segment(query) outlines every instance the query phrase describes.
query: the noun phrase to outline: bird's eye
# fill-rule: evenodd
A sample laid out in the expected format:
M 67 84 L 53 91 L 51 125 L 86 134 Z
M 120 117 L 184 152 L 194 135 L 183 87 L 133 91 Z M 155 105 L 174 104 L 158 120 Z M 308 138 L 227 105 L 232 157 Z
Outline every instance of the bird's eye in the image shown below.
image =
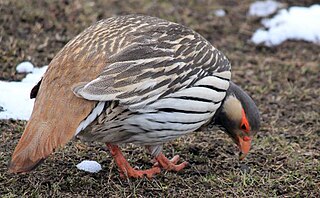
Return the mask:
M 244 110 L 242 108 L 242 118 L 240 126 L 240 129 L 247 133 L 249 133 L 250 129 L 250 126 L 245 114 Z

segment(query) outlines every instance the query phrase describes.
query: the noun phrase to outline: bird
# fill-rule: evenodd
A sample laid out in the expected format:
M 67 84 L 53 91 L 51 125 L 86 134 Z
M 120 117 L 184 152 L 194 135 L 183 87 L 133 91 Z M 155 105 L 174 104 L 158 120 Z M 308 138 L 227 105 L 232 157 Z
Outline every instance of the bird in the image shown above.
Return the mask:
M 242 160 L 248 154 L 253 137 L 260 128 L 260 113 L 253 99 L 241 88 L 231 81 L 231 65 L 227 57 L 203 37 L 188 27 L 156 17 L 134 14 L 113 17 L 101 20 L 92 25 L 67 43 L 57 54 L 50 63 L 48 69 L 39 83 L 32 89 L 30 97 L 35 99 L 33 110 L 31 116 L 19 141 L 15 148 L 8 166 L 9 171 L 13 173 L 23 173 L 31 171 L 59 147 L 63 147 L 68 142 L 74 138 L 78 138 L 83 141 L 92 142 L 96 141 L 105 143 L 117 165 L 121 176 L 129 178 L 152 178 L 163 170 L 172 171 L 180 171 L 187 166 L 187 162 L 178 163 L 180 159 L 178 155 L 169 160 L 163 153 L 163 144 L 179 137 L 201 129 L 210 129 L 214 126 L 218 126 L 229 135 L 240 150 L 239 160 Z M 132 143 L 146 148 L 155 161 L 154 167 L 144 170 L 134 169 L 126 159 L 121 151 L 120 145 Z

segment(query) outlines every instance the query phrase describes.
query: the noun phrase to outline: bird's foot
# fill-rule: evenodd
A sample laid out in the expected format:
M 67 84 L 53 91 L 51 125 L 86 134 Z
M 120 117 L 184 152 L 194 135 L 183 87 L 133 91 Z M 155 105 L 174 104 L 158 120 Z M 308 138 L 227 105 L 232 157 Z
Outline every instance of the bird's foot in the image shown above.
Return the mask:
M 143 178 L 145 175 L 147 178 L 151 178 L 156 174 L 160 173 L 160 170 L 162 170 L 158 167 L 154 167 L 150 169 L 142 170 L 137 170 L 131 167 L 131 166 L 128 162 L 123 155 L 121 151 L 117 145 L 107 144 L 107 146 L 109 149 L 118 167 L 120 172 L 120 176 L 124 178 Z
M 161 169 L 158 167 L 154 167 L 150 169 L 142 170 L 137 170 L 131 167 L 130 168 L 126 168 L 122 169 L 119 167 L 120 171 L 120 176 L 123 178 L 141 178 L 146 177 L 150 179 L 154 176 L 154 175 L 159 174 Z
M 157 162 L 157 163 L 154 164 L 154 167 L 161 167 L 166 170 L 171 171 L 175 171 L 177 172 L 181 170 L 187 166 L 189 164 L 186 161 L 179 164 L 177 164 L 180 158 L 179 155 L 174 156 L 171 160 L 164 156 L 165 155 L 161 153 L 155 158 Z

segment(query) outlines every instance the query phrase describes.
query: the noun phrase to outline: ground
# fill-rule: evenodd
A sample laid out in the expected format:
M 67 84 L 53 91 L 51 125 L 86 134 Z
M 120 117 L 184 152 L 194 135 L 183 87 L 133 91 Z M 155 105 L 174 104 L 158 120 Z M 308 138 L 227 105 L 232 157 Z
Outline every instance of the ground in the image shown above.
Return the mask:
M 103 1 L 89 1 L 83 0 L 67 1 L 38 1 L 0 0 L 0 80 L 20 80 L 24 76 L 15 72 L 15 66 L 22 61 L 28 60 L 38 66 L 47 65 L 54 56 L 68 41 L 95 21 L 115 15 L 138 13 L 156 16 L 180 23 L 190 27 L 200 33 L 229 58 L 233 66 L 232 80 L 247 90 L 257 103 L 262 115 L 262 126 L 260 132 L 256 135 L 251 152 L 244 161 L 239 163 L 237 149 L 229 138 L 222 131 L 199 132 L 188 135 L 165 145 L 164 151 L 169 157 L 178 154 L 190 163 L 188 167 L 180 173 L 163 172 L 151 180 L 145 179 L 129 180 L 121 179 L 109 152 L 104 145 L 98 143 L 89 145 L 75 140 L 53 154 L 32 173 L 18 175 L 7 173 L 7 164 L 15 146 L 23 131 L 26 121 L 0 120 L 0 195 L 4 197 L 19 197 L 23 196 L 42 197 L 161 197 L 214 197 L 218 196 L 239 197 L 320 197 L 320 82 L 319 78 L 320 66 L 320 45 L 299 41 L 288 41 L 274 48 L 253 45 L 249 40 L 254 31 L 260 26 L 260 19 L 246 16 L 251 1 L 212 0 L 190 1 L 177 0 L 167 1 L 138 0 L 120 1 L 115 0 Z M 133 165 L 143 168 L 151 167 L 150 157 L 142 148 L 130 145 L 122 149 Z M 95 160 L 102 164 L 103 170 L 96 174 L 87 173 L 76 169 L 75 165 L 85 159 Z M 318 1 L 309 0 L 297 1 L 290 0 L 285 2 L 285 6 L 299 5 L 308 6 Z M 214 16 L 214 9 L 224 8 L 228 14 L 221 18 Z

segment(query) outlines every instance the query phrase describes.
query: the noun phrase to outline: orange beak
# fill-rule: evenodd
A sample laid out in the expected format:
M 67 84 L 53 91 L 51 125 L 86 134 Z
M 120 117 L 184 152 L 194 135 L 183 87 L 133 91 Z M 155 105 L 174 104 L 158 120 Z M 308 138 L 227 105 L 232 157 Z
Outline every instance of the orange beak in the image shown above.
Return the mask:
M 243 160 L 247 155 L 250 149 L 251 145 L 251 138 L 247 136 L 246 136 L 242 138 L 240 137 L 238 137 L 239 142 L 238 145 L 240 150 L 239 159 L 239 160 Z

